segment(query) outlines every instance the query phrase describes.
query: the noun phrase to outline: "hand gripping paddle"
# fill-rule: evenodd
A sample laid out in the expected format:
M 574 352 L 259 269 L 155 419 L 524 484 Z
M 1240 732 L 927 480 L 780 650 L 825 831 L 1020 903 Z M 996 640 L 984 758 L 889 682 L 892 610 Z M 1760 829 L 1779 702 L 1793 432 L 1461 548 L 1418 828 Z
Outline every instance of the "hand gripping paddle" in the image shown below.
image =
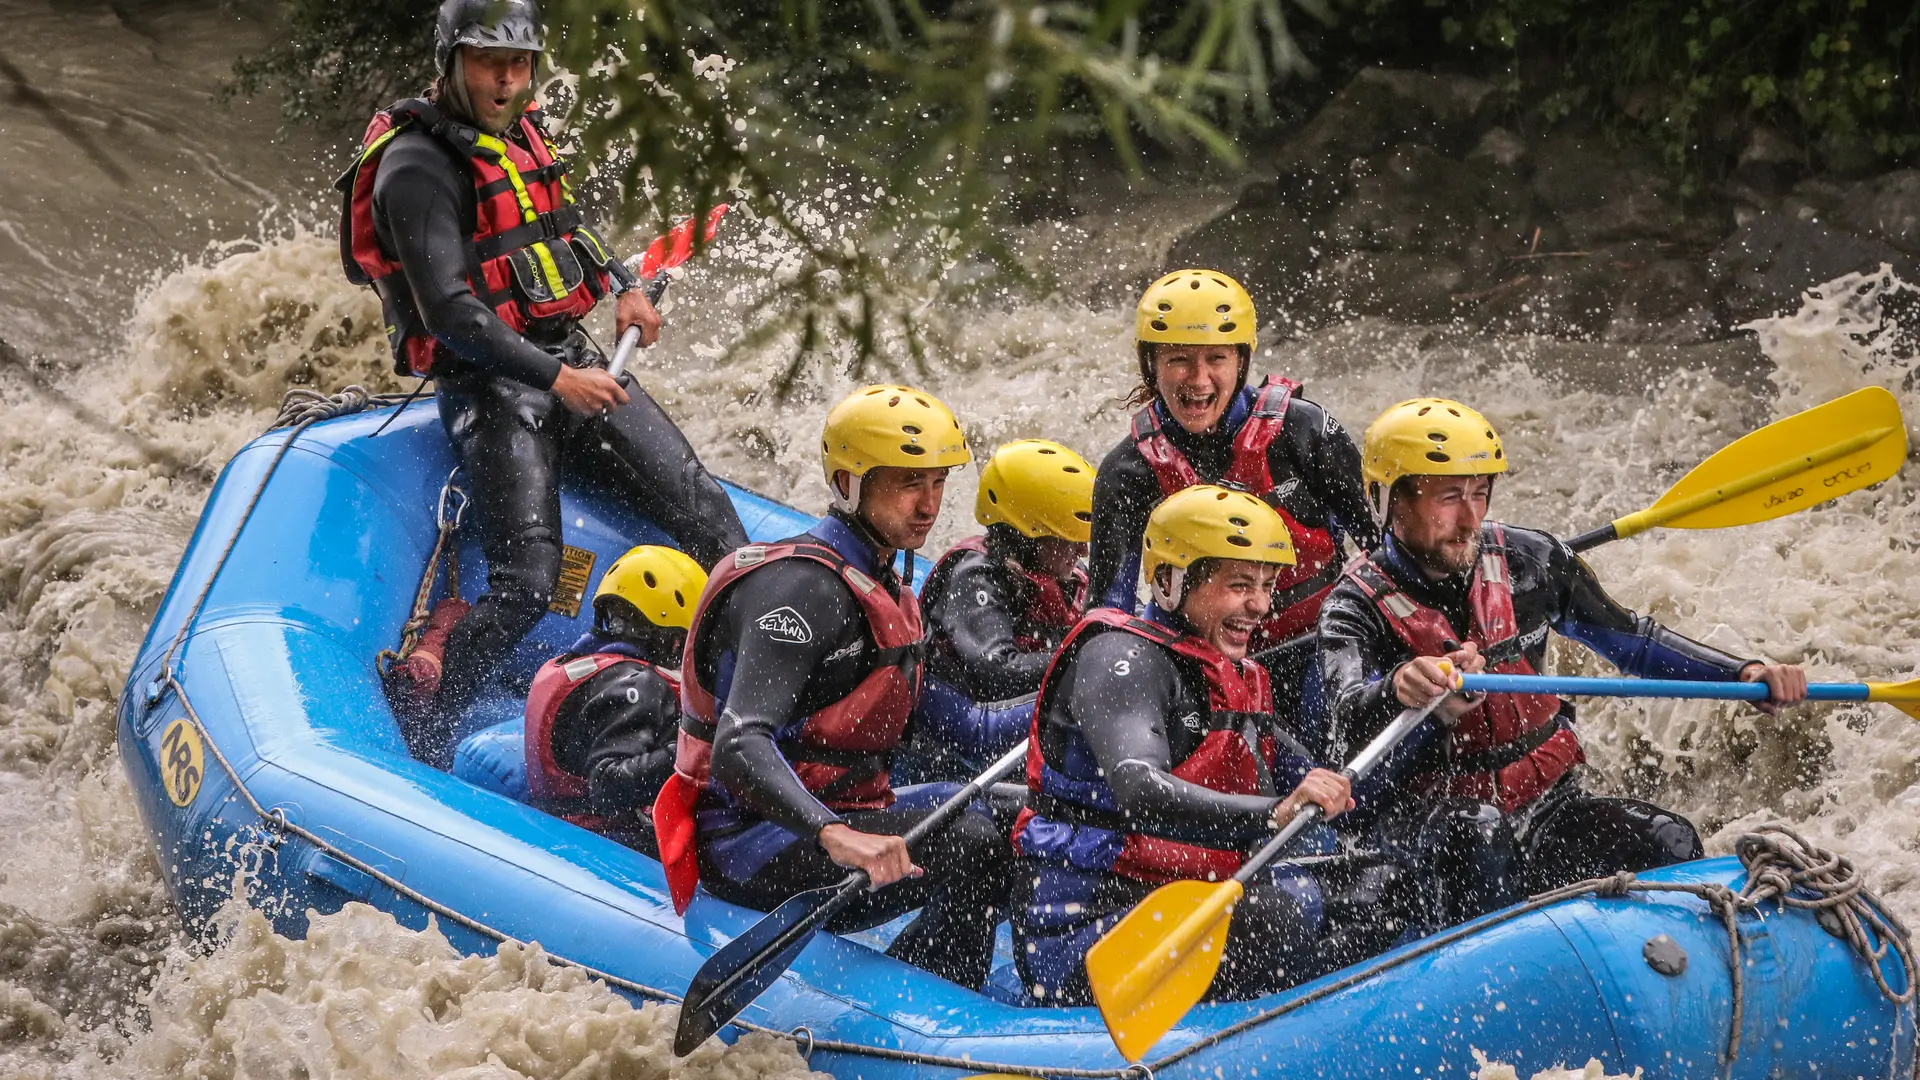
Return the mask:
M 795 895 L 712 955 L 695 974 L 682 1004 L 674 1045 L 674 1054 L 685 1057 L 739 1013 L 788 969 L 814 934 L 870 884 L 865 872 L 855 870 L 837 885 Z M 909 846 L 955 819 L 982 791 L 1024 764 L 1028 743 L 1025 739 L 906 833 L 903 838 Z
M 1521 693 L 1575 696 L 1766 701 L 1770 693 L 1765 683 L 1756 682 L 1707 681 L 1496 674 L 1463 674 L 1457 677 L 1458 686 L 1468 692 Z M 1811 683 L 1807 687 L 1809 701 L 1866 701 L 1887 703 L 1911 717 L 1920 720 L 1920 679 L 1899 683 Z
M 1309 805 L 1252 856 L 1230 880 L 1216 883 L 1194 880 L 1173 882 L 1156 890 L 1127 914 L 1090 949 L 1084 962 L 1093 994 L 1114 1043 L 1128 1062 L 1136 1062 L 1207 993 L 1221 962 L 1233 909 L 1249 881 L 1284 850 L 1290 842 L 1324 815 L 1319 805 Z M 1362 780 L 1448 696 L 1443 693 L 1421 707 L 1406 709 L 1341 771 L 1352 781 Z
M 645 293 L 650 303 L 658 303 L 670 281 L 665 272 L 682 264 L 691 256 L 694 248 L 694 232 L 701 219 L 689 218 L 654 240 L 645 251 L 635 272 L 643 280 Z M 640 329 L 634 325 L 621 334 L 607 372 L 617 380 L 624 372 L 640 340 Z M 730 208 L 728 204 L 720 204 L 712 209 L 705 219 L 700 242 L 702 246 L 711 242 L 721 220 Z

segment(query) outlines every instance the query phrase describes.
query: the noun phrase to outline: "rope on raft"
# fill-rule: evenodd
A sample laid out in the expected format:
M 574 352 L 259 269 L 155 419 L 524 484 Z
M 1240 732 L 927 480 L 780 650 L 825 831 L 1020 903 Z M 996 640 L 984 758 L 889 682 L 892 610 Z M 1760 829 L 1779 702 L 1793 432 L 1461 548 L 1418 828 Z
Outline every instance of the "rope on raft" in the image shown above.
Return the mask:
M 1726 926 L 1731 987 L 1731 1022 L 1724 1062 L 1736 1059 L 1743 1032 L 1745 962 L 1737 920 L 1741 914 L 1758 913 L 1763 904 L 1811 910 L 1865 962 L 1884 997 L 1897 1006 L 1913 1002 L 1918 974 L 1908 929 L 1865 885 L 1863 873 L 1847 858 L 1821 849 L 1785 824 L 1766 824 L 1736 838 L 1733 849 L 1745 870 L 1746 882 L 1738 892 L 1723 884 L 1643 881 L 1630 871 L 1589 879 L 1543 893 L 1487 917 L 1427 937 L 1406 950 L 1360 965 L 1339 978 L 1188 1044 L 1152 1062 L 1105 1069 L 1003 1063 L 818 1038 L 806 1027 L 782 1031 L 735 1018 L 729 1026 L 790 1041 L 807 1052 L 823 1051 L 965 1071 L 1088 1080 L 1153 1080 L 1155 1073 L 1204 1050 L 1496 926 L 1562 902 L 1590 895 L 1603 899 L 1623 899 L 1634 893 L 1679 893 L 1700 898 Z M 366 875 L 429 912 L 500 944 L 527 945 L 518 939 L 427 896 L 258 801 L 208 731 L 177 676 L 174 662 L 271 477 L 300 433 L 316 422 L 398 402 L 398 395 L 372 395 L 353 385 L 331 396 L 300 388 L 289 390 L 273 429 L 293 428 L 272 459 L 163 660 L 161 683 L 174 692 L 211 755 L 276 843 L 291 835 Z M 677 1006 L 683 997 L 549 953 L 551 962 L 570 967 L 640 997 Z M 1899 958 L 1904 987 L 1896 992 L 1880 967 L 1889 949 Z

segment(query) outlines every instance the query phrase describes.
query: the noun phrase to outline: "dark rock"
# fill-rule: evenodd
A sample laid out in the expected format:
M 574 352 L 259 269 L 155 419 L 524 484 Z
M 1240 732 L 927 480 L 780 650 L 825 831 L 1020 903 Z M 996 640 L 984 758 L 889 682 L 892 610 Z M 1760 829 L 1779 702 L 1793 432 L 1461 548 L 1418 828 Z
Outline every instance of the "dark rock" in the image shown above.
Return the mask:
M 1514 260 L 1510 264 L 1509 277 L 1492 288 L 1479 290 L 1467 297 L 1476 304 L 1469 321 L 1497 333 L 1531 334 L 1588 339 L 1597 338 L 1612 320 L 1622 274 L 1608 251 Z
M 1169 268 L 1192 266 L 1217 269 L 1239 280 L 1251 293 L 1265 321 L 1267 313 L 1297 307 L 1299 295 L 1318 256 L 1311 228 L 1300 214 L 1282 202 L 1243 202 L 1179 239 L 1170 250 L 1165 265 Z
M 1704 270 L 1697 262 L 1678 258 L 1656 258 L 1651 261 L 1616 259 L 1614 264 L 1621 277 L 1614 309 L 1600 338 L 1614 343 L 1688 345 L 1717 339 L 1726 333 L 1716 310 L 1716 297 Z
M 1671 179 L 1650 156 L 1634 148 L 1613 147 L 1596 138 L 1569 134 L 1550 140 L 1537 155 L 1532 187 L 1540 202 L 1560 218 L 1569 242 L 1577 247 L 1620 240 L 1673 236 L 1682 217 Z
M 1363 69 L 1290 140 L 1281 153 L 1280 172 L 1342 170 L 1349 159 L 1376 154 L 1413 136 L 1449 152 L 1465 151 L 1477 134 L 1495 93 L 1492 84 L 1466 77 L 1376 68 Z
M 1726 194 L 1737 201 L 1752 206 L 1764 207 L 1788 193 L 1794 183 L 1804 177 L 1807 166 L 1806 156 L 1800 148 L 1770 128 L 1755 127 L 1724 186 Z
M 1421 144 L 1402 144 L 1371 164 L 1374 171 L 1353 181 L 1345 198 L 1325 217 L 1324 234 L 1332 250 L 1411 250 L 1458 255 L 1478 246 L 1483 237 L 1497 237 L 1496 244 L 1508 242 L 1528 231 L 1532 221 L 1532 198 L 1525 186 L 1510 176 L 1483 163 L 1463 164 Z
M 1336 321 L 1353 316 L 1376 315 L 1411 322 L 1437 321 L 1450 318 L 1459 307 L 1454 297 L 1466 280 L 1466 273 L 1459 263 L 1442 256 L 1417 252 L 1352 252 L 1329 259 L 1318 274 L 1318 297 L 1325 306 L 1317 315 Z
M 1852 187 L 1839 202 L 1836 215 L 1838 221 L 1854 232 L 1884 240 L 1910 253 L 1920 253 L 1920 169 L 1906 169 L 1889 173 Z
M 1503 127 L 1495 127 L 1487 130 L 1467 156 L 1469 162 L 1483 162 L 1504 170 L 1521 171 L 1531 168 L 1531 153 L 1527 144 L 1511 131 Z
M 1882 239 L 1858 236 L 1833 226 L 1814 214 L 1781 210 L 1762 213 L 1738 228 L 1708 259 L 1708 272 L 1719 288 L 1722 307 L 1730 323 L 1739 323 L 1795 309 L 1804 290 L 1853 272 L 1876 270 L 1882 263 L 1892 263 L 1903 276 L 1912 276 L 1917 261 Z

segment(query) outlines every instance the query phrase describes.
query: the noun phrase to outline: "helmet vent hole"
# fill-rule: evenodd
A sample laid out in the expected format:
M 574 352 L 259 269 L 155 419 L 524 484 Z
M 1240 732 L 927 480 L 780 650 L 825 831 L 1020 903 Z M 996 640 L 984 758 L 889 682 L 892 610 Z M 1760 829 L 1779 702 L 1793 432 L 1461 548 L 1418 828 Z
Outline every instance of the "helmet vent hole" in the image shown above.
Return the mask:
M 1487 430 L 1484 435 L 1489 439 L 1496 439 L 1495 433 L 1491 430 Z
M 915 424 L 902 424 L 902 430 L 907 434 L 916 436 L 923 433 L 923 429 Z
M 1416 415 L 1424 417 L 1431 411 L 1431 406 L 1423 406 L 1417 411 Z
M 1494 451 L 1493 456 L 1495 460 L 1499 460 L 1503 458 L 1503 454 L 1501 449 L 1497 448 Z
M 1249 539 L 1243 536 L 1237 535 L 1231 535 L 1225 538 L 1228 543 L 1237 547 L 1248 548 L 1253 547 L 1253 542 Z
M 1154 330 L 1163 332 L 1168 329 L 1167 324 L 1162 320 L 1157 319 L 1149 324 Z
M 1463 418 L 1461 413 L 1456 409 L 1450 407 L 1446 410 L 1453 416 Z
M 1077 520 L 1090 523 L 1092 519 L 1089 511 L 1076 511 L 1074 515 Z
M 916 397 L 914 400 L 923 408 L 931 408 L 928 402 L 923 398 Z
M 1202 286 L 1202 282 L 1197 278 L 1189 282 L 1191 289 L 1196 290 L 1200 289 Z
M 897 407 L 901 399 L 898 395 L 896 395 L 888 400 L 888 407 Z
M 1220 332 L 1225 333 L 1233 332 L 1237 327 L 1236 323 L 1229 321 L 1221 324 L 1219 328 Z
M 997 493 L 991 489 L 987 489 L 987 495 L 990 502 L 997 505 L 998 502 Z
M 1452 460 L 1449 455 L 1436 449 L 1426 453 L 1425 457 L 1430 461 L 1438 463 L 1446 463 Z
M 1216 306 L 1216 312 L 1222 314 L 1226 314 L 1230 313 L 1231 309 L 1230 305 L 1226 304 L 1221 304 Z
M 1078 466 L 1068 465 L 1063 467 L 1063 471 L 1070 474 L 1079 474 L 1081 471 Z
M 642 576 L 645 584 L 649 589 L 658 588 L 658 580 L 655 574 L 651 571 L 644 571 Z
M 1057 452 L 1050 448 L 1042 447 L 1037 449 L 1037 453 L 1043 455 L 1053 455 Z
M 1427 434 L 1429 439 L 1437 443 L 1442 443 L 1446 441 L 1448 437 L 1445 432 L 1435 431 L 1431 431 Z
M 1172 305 L 1170 302 L 1162 301 L 1157 304 L 1157 310 L 1164 312 L 1170 312 L 1172 309 Z
M 681 590 L 674 590 L 673 595 L 676 605 L 683 608 L 687 605 Z
M 916 457 L 925 455 L 927 451 L 925 448 L 909 443 L 900 445 L 900 451 L 905 454 Z
M 1237 527 L 1246 528 L 1250 526 L 1250 522 L 1245 518 L 1237 516 L 1229 516 L 1228 522 Z

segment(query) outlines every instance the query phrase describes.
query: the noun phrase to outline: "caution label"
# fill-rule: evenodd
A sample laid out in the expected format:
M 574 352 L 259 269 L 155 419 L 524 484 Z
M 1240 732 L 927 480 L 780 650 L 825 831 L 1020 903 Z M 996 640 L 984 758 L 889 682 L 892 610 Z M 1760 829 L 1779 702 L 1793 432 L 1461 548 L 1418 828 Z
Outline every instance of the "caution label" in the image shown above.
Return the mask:
M 562 567 L 554 593 L 549 605 L 549 611 L 570 618 L 577 617 L 590 580 L 596 557 L 594 551 L 563 544 Z
M 191 804 L 200 789 L 204 774 L 204 748 L 197 728 L 185 716 L 172 721 L 164 731 L 160 746 L 159 763 L 162 780 L 171 801 L 178 807 L 184 808 Z

